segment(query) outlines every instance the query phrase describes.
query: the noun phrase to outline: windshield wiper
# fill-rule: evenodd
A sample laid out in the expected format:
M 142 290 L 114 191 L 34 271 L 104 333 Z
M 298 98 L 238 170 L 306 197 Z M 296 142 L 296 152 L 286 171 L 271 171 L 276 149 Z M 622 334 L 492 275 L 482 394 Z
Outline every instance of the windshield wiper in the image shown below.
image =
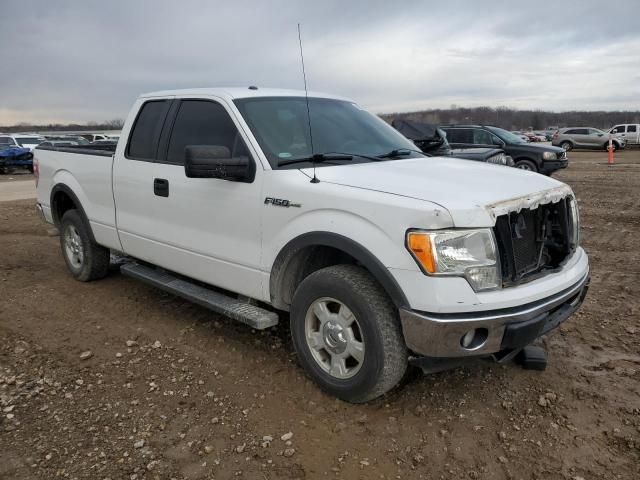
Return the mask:
M 422 151 L 403 148 L 395 149 L 383 154 L 376 156 L 379 158 L 393 158 L 410 155 L 412 153 L 418 153 L 422 155 L 429 156 Z
M 355 157 L 362 158 L 377 162 L 381 161 L 382 157 L 372 156 L 364 154 L 352 153 L 330 152 L 326 153 L 316 154 L 312 156 L 301 158 L 280 161 L 277 166 L 284 166 L 293 164 L 309 162 L 320 163 L 338 160 L 351 161 Z
M 311 162 L 316 163 L 320 163 L 332 161 L 350 161 L 354 158 L 352 154 L 326 153 L 322 153 L 316 154 L 306 157 L 287 160 L 283 160 L 278 162 L 278 166 L 283 166 L 301 163 Z

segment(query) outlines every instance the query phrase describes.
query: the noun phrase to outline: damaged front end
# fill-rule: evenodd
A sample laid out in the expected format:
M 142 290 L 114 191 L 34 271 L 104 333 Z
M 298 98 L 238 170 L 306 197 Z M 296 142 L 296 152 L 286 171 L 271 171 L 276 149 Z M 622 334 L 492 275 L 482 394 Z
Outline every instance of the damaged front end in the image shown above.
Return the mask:
M 503 287 L 516 286 L 559 270 L 577 249 L 579 241 L 579 220 L 576 200 L 569 187 L 564 186 L 521 199 L 516 199 L 489 206 L 495 218 L 494 232 L 498 246 L 501 267 Z

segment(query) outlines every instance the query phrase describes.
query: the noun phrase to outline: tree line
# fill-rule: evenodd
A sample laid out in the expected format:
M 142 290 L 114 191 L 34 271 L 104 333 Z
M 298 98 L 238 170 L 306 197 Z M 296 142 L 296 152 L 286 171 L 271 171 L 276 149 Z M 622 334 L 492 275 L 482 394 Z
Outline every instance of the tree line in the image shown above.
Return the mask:
M 411 112 L 404 112 L 381 114 L 382 118 L 389 122 L 397 118 L 425 123 L 442 125 L 449 124 L 481 124 L 492 125 L 511 130 L 525 130 L 530 128 L 536 130 L 542 130 L 548 127 L 588 126 L 603 129 L 607 129 L 615 125 L 623 123 L 640 123 L 640 111 L 577 111 L 555 112 L 539 110 L 522 110 L 506 107 L 484 107 L 466 108 L 453 105 L 448 109 L 433 109 Z M 75 123 L 65 124 L 54 123 L 39 125 L 27 123 L 21 123 L 10 126 L 0 126 L 0 131 L 7 133 L 34 131 L 40 132 L 49 131 L 118 130 L 123 127 L 124 121 L 120 118 L 101 122 L 89 122 L 85 124 L 79 124 Z
M 27 132 L 68 131 L 93 131 L 102 130 L 106 131 L 113 130 L 121 130 L 124 124 L 124 120 L 120 119 L 107 120 L 109 121 L 95 122 L 95 121 L 84 124 L 71 123 L 67 124 L 54 123 L 44 124 L 34 124 L 22 122 L 11 126 L 0 126 L 0 132 L 8 133 Z
M 530 128 L 534 130 L 543 130 L 551 126 L 556 127 L 585 126 L 603 129 L 607 129 L 620 123 L 640 123 L 640 111 L 576 111 L 554 112 L 539 110 L 521 110 L 505 107 L 492 108 L 486 107 L 465 108 L 452 105 L 450 109 L 434 109 L 411 112 L 382 114 L 382 118 L 389 122 L 395 118 L 439 125 L 452 124 L 478 124 L 493 125 L 509 130 L 525 130 Z

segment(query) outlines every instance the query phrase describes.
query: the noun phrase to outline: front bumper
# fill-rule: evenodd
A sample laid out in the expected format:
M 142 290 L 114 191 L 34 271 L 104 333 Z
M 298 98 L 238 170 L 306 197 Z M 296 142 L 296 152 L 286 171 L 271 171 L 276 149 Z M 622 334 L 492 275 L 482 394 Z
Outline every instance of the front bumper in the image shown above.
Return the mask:
M 587 273 L 581 280 L 572 286 L 547 298 L 522 306 L 490 311 L 443 314 L 434 314 L 401 309 L 400 315 L 405 341 L 409 349 L 416 354 L 429 357 L 452 358 L 489 355 L 502 351 L 522 348 L 537 338 L 555 328 L 575 312 L 582 304 L 588 288 L 589 278 Z M 472 330 L 476 330 L 473 340 L 467 347 L 463 347 L 463 337 Z
M 547 160 L 543 161 L 541 171 L 542 169 L 542 173 L 551 173 L 558 170 L 563 169 L 568 167 L 568 161 L 565 157 L 565 159 L 555 160 Z

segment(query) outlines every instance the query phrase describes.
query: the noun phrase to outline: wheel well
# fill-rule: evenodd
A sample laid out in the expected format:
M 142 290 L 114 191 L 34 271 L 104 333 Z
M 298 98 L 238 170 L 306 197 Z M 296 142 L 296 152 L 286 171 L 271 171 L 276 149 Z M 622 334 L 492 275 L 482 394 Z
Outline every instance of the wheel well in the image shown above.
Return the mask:
M 540 169 L 540 162 L 528 157 L 519 157 L 516 159 L 514 159 L 514 164 L 516 164 L 521 161 L 527 161 L 532 163 L 536 168 L 536 169 Z
M 271 302 L 274 307 L 286 311 L 290 309 L 291 302 L 298 286 L 306 277 L 316 271 L 329 266 L 341 264 L 352 264 L 357 265 L 368 271 L 387 293 L 397 307 L 406 306 L 408 303 L 404 294 L 395 280 L 386 267 L 381 264 L 379 260 L 363 247 L 349 238 L 326 232 L 315 232 L 303 235 L 289 242 L 281 251 L 273 265 L 270 277 L 270 292 Z
M 534 159 L 527 157 L 518 157 L 514 159 L 514 163 L 515 162 L 526 160 L 531 162 L 535 164 L 537 164 L 537 163 Z
M 52 214 L 55 225 L 59 225 L 63 215 L 69 210 L 78 208 L 73 197 L 67 192 L 63 190 L 58 190 L 53 194 L 51 204 Z
M 78 212 L 87 229 L 90 238 L 92 242 L 95 242 L 95 238 L 88 218 L 79 200 L 72 190 L 67 186 L 63 184 L 57 184 L 52 190 L 50 203 L 54 224 L 59 228 L 63 216 L 69 209 L 76 209 Z
M 358 264 L 357 260 L 350 255 L 336 248 L 319 245 L 311 245 L 289 253 L 272 272 L 271 279 L 271 296 L 272 304 L 277 308 L 288 311 L 297 286 L 308 276 L 316 271 L 329 266 L 341 264 Z

